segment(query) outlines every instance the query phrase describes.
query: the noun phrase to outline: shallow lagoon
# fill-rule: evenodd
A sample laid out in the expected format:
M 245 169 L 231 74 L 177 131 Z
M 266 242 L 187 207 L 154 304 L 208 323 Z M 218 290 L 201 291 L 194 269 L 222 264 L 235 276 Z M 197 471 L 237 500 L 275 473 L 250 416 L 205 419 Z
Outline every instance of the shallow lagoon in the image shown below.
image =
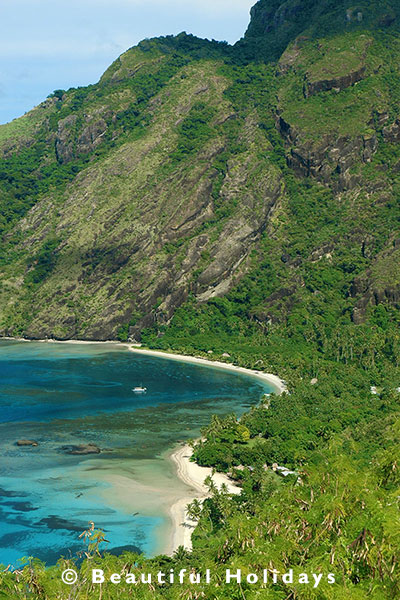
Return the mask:
M 164 456 L 178 441 L 198 436 L 201 427 L 209 422 L 211 414 L 241 413 L 259 400 L 263 393 L 274 391 L 272 387 L 246 375 L 216 368 L 177 361 L 134 354 L 122 346 L 110 344 L 64 344 L 8 341 L 1 340 L 0 348 L 0 563 L 17 565 L 21 556 L 35 556 L 53 564 L 61 555 L 68 556 L 83 548 L 78 537 L 91 519 L 107 532 L 108 550 L 116 552 L 126 548 L 153 555 L 163 550 L 171 530 L 167 510 L 172 502 L 188 491 L 175 476 L 172 465 Z M 93 442 L 105 450 L 100 455 L 70 456 L 60 450 L 61 446 Z M 40 444 L 37 448 L 15 446 L 18 439 L 34 439 Z M 132 393 L 132 387 L 143 384 L 148 388 L 145 395 Z

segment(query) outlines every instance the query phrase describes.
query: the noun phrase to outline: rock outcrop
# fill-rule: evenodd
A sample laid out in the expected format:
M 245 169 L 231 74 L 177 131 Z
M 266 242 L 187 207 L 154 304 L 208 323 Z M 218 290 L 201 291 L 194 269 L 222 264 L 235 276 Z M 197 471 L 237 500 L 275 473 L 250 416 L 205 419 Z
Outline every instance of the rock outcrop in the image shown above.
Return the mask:
M 349 293 L 351 297 L 357 299 L 354 306 L 352 318 L 356 324 L 363 322 L 365 318 L 368 307 L 384 304 L 390 305 L 400 310 L 400 280 L 397 267 L 400 255 L 400 240 L 395 240 L 391 248 L 387 249 L 377 255 L 373 261 L 370 269 L 353 280 Z
M 315 81 L 310 81 L 306 79 L 304 87 L 304 94 L 306 98 L 319 93 L 334 90 L 339 92 L 362 80 L 364 78 L 366 71 L 366 67 L 363 66 L 358 69 L 342 76 L 330 79 L 322 79 Z
M 400 143 L 400 118 L 397 118 L 393 124 L 389 126 L 384 127 L 383 131 L 383 135 L 385 142 L 390 143 Z
M 97 445 L 93 443 L 86 443 L 88 444 L 72 445 L 67 445 L 62 447 L 61 450 L 67 454 L 74 455 L 84 455 L 97 454 L 101 453 L 101 449 Z
M 85 115 L 84 123 L 79 123 L 76 115 L 70 115 L 59 121 L 57 132 L 55 139 L 55 151 L 57 159 L 60 163 L 67 163 L 76 158 L 91 153 L 101 142 L 108 129 L 108 123 L 114 114 L 105 107 L 96 110 L 91 114 Z
M 279 113 L 276 118 L 277 127 L 285 141 L 288 149 L 287 158 L 288 166 L 294 170 L 299 176 L 313 177 L 322 183 L 329 185 L 337 192 L 350 190 L 360 183 L 360 179 L 358 175 L 350 171 L 355 164 L 370 162 L 378 148 L 378 139 L 377 134 L 372 134 L 360 136 L 340 136 L 326 135 L 316 140 L 303 140 L 301 132 L 297 132 Z
M 73 139 L 74 129 L 77 122 L 77 115 L 72 114 L 59 121 L 57 133 L 55 141 L 55 149 L 57 160 L 62 163 L 70 162 L 74 156 L 74 146 Z

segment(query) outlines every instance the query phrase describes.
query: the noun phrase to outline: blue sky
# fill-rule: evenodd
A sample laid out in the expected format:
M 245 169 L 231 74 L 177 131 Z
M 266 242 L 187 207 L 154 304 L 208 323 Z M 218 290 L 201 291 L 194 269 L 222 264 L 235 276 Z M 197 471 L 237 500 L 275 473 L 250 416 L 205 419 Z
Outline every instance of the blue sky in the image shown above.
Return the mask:
M 5 123 L 23 114 L 44 99 L 55 89 L 73 87 L 95 83 L 111 62 L 125 50 L 147 37 L 179 33 L 183 31 L 211 39 L 224 40 L 233 43 L 242 37 L 249 20 L 249 10 L 256 0 L 67 0 L 0 0 L 0 123 Z

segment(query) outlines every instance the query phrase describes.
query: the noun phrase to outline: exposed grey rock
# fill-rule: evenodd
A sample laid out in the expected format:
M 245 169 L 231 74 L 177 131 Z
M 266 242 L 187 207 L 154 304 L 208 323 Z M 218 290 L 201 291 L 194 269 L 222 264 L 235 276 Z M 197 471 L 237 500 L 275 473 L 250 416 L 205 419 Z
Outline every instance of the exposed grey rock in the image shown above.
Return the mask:
M 304 140 L 298 132 L 286 122 L 282 115 L 277 114 L 276 119 L 277 127 L 286 142 L 288 149 L 287 159 L 288 165 L 300 176 L 313 177 L 326 185 L 330 185 L 336 192 L 340 192 L 352 189 L 360 183 L 359 175 L 350 172 L 352 167 L 361 161 L 366 163 L 371 161 L 378 148 L 378 139 L 376 134 L 365 136 L 348 137 L 344 136 L 336 137 L 332 135 L 326 135 L 316 141 Z M 333 177 L 336 173 L 338 177 Z
M 322 80 L 312 81 L 306 80 L 304 87 L 304 94 L 306 98 L 321 92 L 333 90 L 341 91 L 360 81 L 365 77 L 366 67 L 364 65 L 358 69 L 341 77 Z
M 100 144 L 103 137 L 107 130 L 107 125 L 105 119 L 99 119 L 89 124 L 82 132 L 77 141 L 77 150 L 78 154 L 87 154 L 93 150 L 96 146 Z
M 55 150 L 58 161 L 62 163 L 68 162 L 74 158 L 73 143 L 73 136 L 74 130 L 77 120 L 77 116 L 73 114 L 59 121 L 55 143 Z
M 399 143 L 400 141 L 400 119 L 398 118 L 392 125 L 385 127 L 384 126 L 383 133 L 385 142 L 390 143 Z
M 86 115 L 86 122 L 83 128 L 80 132 L 76 130 L 78 126 L 76 115 L 70 115 L 59 122 L 55 142 L 55 148 L 57 159 L 60 163 L 66 163 L 83 154 L 88 154 L 94 150 L 101 142 L 108 127 L 106 121 L 112 118 L 112 112 L 101 107 L 89 115 Z

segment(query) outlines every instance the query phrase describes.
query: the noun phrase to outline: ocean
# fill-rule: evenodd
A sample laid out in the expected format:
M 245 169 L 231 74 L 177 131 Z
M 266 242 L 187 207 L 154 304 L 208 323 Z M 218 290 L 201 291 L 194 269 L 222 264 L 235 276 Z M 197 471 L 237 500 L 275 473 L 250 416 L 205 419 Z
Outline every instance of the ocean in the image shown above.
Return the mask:
M 247 375 L 217 368 L 132 353 L 127 348 L 113 344 L 79 344 L 24 342 L 3 339 L 0 343 L 0 564 L 18 567 L 21 558 L 33 556 L 53 565 L 61 556 L 70 557 L 84 550 L 84 543 L 79 537 L 91 521 L 106 532 L 107 551 L 119 553 L 125 549 L 152 556 L 162 551 L 171 527 L 168 516 L 168 508 L 172 501 L 188 491 L 175 475 L 173 467 L 166 455 L 178 442 L 197 437 L 212 415 L 240 414 L 257 403 L 263 394 L 274 390 L 271 386 Z M 65 448 L 82 444 L 96 444 L 101 450 L 100 454 L 70 455 Z M 22 438 L 38 442 L 37 447 L 20 447 L 15 443 Z M 147 388 L 146 394 L 135 394 L 131 389 L 141 384 Z

